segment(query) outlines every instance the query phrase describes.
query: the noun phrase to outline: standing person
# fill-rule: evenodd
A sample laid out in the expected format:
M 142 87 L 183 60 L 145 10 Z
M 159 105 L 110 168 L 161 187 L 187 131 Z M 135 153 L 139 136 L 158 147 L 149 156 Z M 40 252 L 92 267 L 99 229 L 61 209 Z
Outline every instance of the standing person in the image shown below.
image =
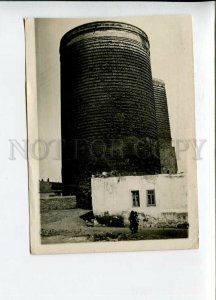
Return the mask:
M 135 217 L 133 209 L 130 213 L 129 219 L 130 223 L 130 226 L 129 227 L 132 233 L 134 233 L 134 218 L 135 220 L 134 216 Z
M 134 233 L 137 233 L 138 231 L 139 221 L 138 217 L 138 213 L 136 211 L 134 214 Z

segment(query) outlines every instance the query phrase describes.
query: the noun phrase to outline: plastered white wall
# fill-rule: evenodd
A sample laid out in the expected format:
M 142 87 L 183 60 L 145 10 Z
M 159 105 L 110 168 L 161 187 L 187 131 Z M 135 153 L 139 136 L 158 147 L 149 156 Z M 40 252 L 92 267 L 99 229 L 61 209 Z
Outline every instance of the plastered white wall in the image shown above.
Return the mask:
M 187 212 L 187 194 L 185 188 L 185 177 L 183 174 L 169 175 L 162 175 L 136 176 L 110 177 L 106 178 L 91 178 L 92 192 L 92 196 L 93 210 L 95 214 L 102 214 L 107 211 L 111 214 L 119 214 L 125 212 L 130 212 L 132 209 L 138 212 L 151 215 L 158 218 L 162 212 Z M 156 206 L 148 206 L 147 201 L 147 190 L 155 190 Z M 139 189 L 140 203 L 140 207 L 134 207 L 133 204 L 131 191 L 135 191 Z

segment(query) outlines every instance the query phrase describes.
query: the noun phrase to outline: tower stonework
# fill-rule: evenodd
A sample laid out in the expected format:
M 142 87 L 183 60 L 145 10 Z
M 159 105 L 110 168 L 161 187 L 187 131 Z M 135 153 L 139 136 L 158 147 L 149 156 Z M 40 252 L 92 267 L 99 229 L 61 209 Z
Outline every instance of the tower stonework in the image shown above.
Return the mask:
M 153 79 L 153 84 L 155 104 L 156 117 L 157 121 L 158 134 L 158 138 L 160 157 L 161 169 L 161 173 L 168 173 L 173 174 L 177 173 L 177 164 L 175 150 L 173 146 L 172 147 L 172 142 L 169 117 L 167 102 L 167 98 L 166 94 L 165 83 L 161 80 L 157 79 Z
M 106 21 L 89 23 L 75 28 L 65 34 L 61 40 L 60 47 L 61 75 L 61 117 L 62 139 L 62 176 L 64 193 L 74 193 L 77 197 L 78 207 L 91 208 L 91 177 L 95 174 L 106 172 L 112 172 L 119 175 L 144 174 L 157 174 L 161 171 L 158 143 L 158 136 L 150 58 L 150 47 L 147 35 L 137 27 L 123 23 Z

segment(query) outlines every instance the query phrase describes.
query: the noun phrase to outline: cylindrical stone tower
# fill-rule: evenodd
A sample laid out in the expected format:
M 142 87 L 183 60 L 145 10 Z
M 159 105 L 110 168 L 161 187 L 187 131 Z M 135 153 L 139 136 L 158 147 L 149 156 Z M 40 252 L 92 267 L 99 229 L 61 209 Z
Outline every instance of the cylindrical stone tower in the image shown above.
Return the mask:
M 92 175 L 106 172 L 117 175 L 150 174 L 160 173 L 160 166 L 159 151 L 157 141 L 157 128 L 150 59 L 150 47 L 147 35 L 137 27 L 124 23 L 104 21 L 85 24 L 75 28 L 65 34 L 61 40 L 60 49 L 61 71 L 61 112 L 62 134 L 62 173 L 63 187 L 66 193 L 70 192 L 76 194 L 79 207 L 91 207 L 91 198 L 90 179 Z
M 161 169 L 161 173 L 177 173 L 177 163 L 176 159 L 175 150 L 172 146 L 172 141 L 171 134 L 169 117 L 166 92 L 165 83 L 161 80 L 157 79 L 153 79 L 153 84 L 155 104 L 156 115 L 158 132 L 158 138 L 160 157 Z

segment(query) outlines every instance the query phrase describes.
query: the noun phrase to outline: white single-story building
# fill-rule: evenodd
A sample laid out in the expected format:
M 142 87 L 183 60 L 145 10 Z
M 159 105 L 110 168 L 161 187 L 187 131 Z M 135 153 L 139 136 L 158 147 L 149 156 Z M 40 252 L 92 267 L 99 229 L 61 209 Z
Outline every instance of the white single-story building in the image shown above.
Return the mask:
M 132 210 L 144 215 L 152 216 L 153 218 L 178 220 L 183 221 L 187 221 L 187 196 L 185 182 L 185 176 L 182 174 L 163 174 L 155 175 L 133 176 L 107 177 L 99 177 L 91 179 L 93 215 L 103 215 L 107 213 L 111 215 L 123 215 L 127 220 L 129 214 Z

